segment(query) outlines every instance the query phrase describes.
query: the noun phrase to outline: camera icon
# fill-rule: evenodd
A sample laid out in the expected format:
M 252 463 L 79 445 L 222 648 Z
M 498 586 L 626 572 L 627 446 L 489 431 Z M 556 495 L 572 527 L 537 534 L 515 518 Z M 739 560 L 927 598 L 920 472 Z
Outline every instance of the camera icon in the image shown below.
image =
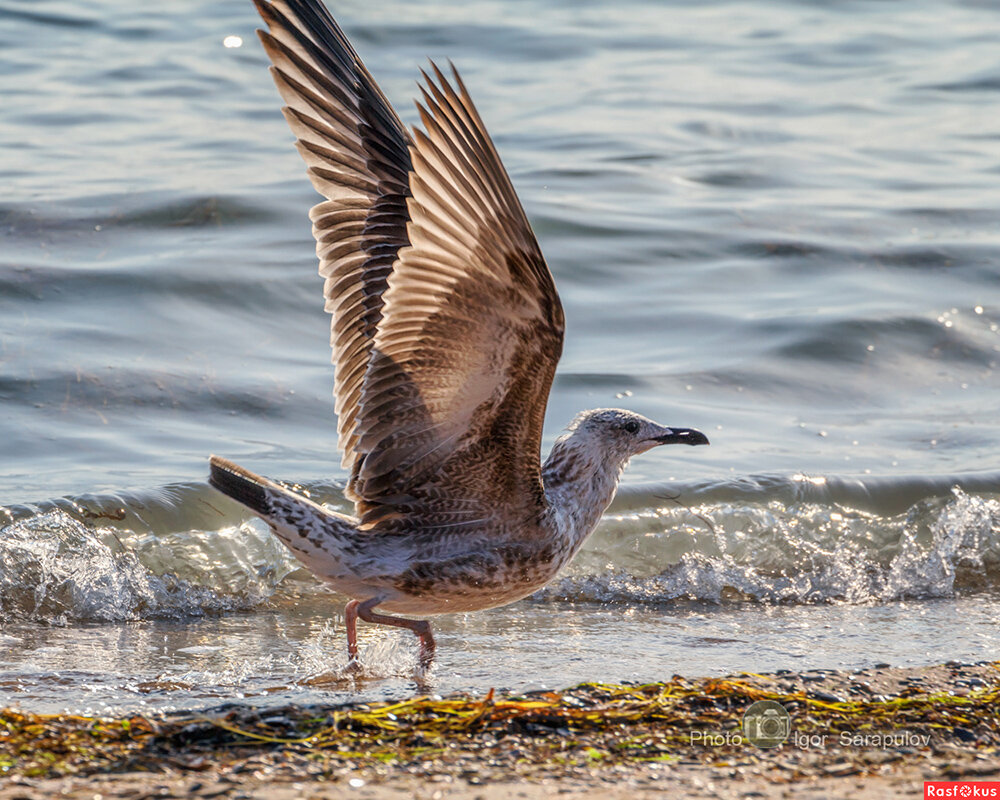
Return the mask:
M 764 700 L 756 702 L 749 707 L 743 716 L 742 727 L 745 738 L 752 744 L 758 747 L 767 748 L 779 746 L 789 737 L 791 729 L 791 719 L 785 707 L 775 701 Z

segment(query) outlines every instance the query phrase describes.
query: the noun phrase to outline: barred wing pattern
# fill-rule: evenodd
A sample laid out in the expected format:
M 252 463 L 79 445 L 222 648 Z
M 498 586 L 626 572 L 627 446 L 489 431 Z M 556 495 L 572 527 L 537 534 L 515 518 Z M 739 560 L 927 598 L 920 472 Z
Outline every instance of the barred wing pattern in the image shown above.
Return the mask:
M 352 468 L 356 455 L 356 427 L 361 391 L 377 326 L 382 317 L 382 295 L 399 249 L 408 243 L 406 231 L 410 137 L 336 22 L 320 3 L 280 0 L 270 3 L 254 1 L 270 32 L 257 32 L 272 63 L 271 73 L 286 105 L 283 112 L 293 132 L 314 188 L 327 199 L 310 211 L 328 312 L 332 314 L 331 339 L 335 369 L 335 406 L 344 467 Z
M 409 136 L 335 23 L 317 3 L 284 0 L 259 6 L 273 36 L 262 35 L 314 186 L 330 200 L 312 210 L 328 305 L 332 315 L 337 404 L 345 463 L 352 471 L 348 489 L 363 525 L 381 532 L 478 527 L 515 499 L 529 516 L 544 507 L 539 458 L 544 411 L 562 345 L 564 318 L 553 280 L 505 170 L 459 75 L 453 70 L 454 86 L 433 64 L 418 108 L 424 128 Z

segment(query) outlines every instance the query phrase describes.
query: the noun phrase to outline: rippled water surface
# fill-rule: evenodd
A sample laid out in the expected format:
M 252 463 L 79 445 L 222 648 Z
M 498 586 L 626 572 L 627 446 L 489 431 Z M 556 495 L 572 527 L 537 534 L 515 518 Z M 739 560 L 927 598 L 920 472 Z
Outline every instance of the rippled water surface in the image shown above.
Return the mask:
M 978 2 L 468 2 L 348 2 L 332 9 L 406 122 L 413 122 L 414 81 L 428 56 L 458 65 L 495 139 L 554 272 L 568 319 L 566 346 L 548 409 L 545 449 L 578 409 L 622 404 L 670 424 L 700 427 L 713 439 L 711 448 L 663 448 L 636 459 L 607 518 L 567 573 L 540 594 L 505 609 L 438 619 L 440 658 L 426 681 L 430 689 L 559 686 L 581 679 L 654 679 L 674 674 L 1000 658 L 996 624 L 1000 600 L 1000 211 L 1000 9 Z M 204 484 L 210 451 L 307 488 L 314 497 L 345 510 L 331 396 L 328 333 L 306 211 L 315 202 L 252 30 L 258 25 L 250 0 L 140 4 L 114 0 L 0 0 L 0 564 L 0 701 L 38 710 L 200 706 L 236 698 L 322 700 L 413 692 L 415 656 L 409 633 L 362 628 L 363 675 L 344 674 L 342 600 L 315 583 L 264 528 Z

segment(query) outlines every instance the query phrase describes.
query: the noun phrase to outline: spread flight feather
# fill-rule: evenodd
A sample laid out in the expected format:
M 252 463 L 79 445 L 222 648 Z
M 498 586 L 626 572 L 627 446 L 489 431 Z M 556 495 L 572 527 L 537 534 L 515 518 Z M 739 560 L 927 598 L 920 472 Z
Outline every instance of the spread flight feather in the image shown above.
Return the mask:
M 331 330 L 339 438 L 350 480 L 347 491 L 363 527 L 391 533 L 394 520 L 404 518 L 407 532 L 480 525 L 515 500 L 518 514 L 540 514 L 545 505 L 540 468 L 540 444 L 545 407 L 563 339 L 564 317 L 553 280 L 509 179 L 455 67 L 451 81 L 433 63 L 418 108 L 423 128 L 408 133 L 335 21 L 322 7 L 297 0 L 254 1 L 270 32 L 260 32 L 290 123 L 314 186 L 326 199 L 311 210 Z

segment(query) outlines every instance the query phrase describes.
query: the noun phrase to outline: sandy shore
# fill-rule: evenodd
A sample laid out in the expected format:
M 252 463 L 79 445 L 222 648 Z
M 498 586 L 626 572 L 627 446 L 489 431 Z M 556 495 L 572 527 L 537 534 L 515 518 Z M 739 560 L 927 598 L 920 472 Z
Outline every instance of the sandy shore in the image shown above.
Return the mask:
M 504 697 L 476 696 L 325 708 L 254 709 L 236 706 L 206 714 L 100 721 L 71 717 L 36 717 L 8 709 L 0 715 L 0 800 L 198 798 L 329 800 L 346 797 L 369 798 L 480 799 L 602 796 L 632 800 L 657 797 L 736 798 L 923 797 L 924 780 L 1000 780 L 1000 663 L 949 664 L 917 669 L 876 668 L 851 672 L 821 671 L 689 680 L 676 676 L 662 683 L 639 686 L 588 684 L 563 691 Z M 782 745 L 765 749 L 746 742 L 741 721 L 746 708 L 758 700 L 778 701 L 790 714 L 789 736 Z

